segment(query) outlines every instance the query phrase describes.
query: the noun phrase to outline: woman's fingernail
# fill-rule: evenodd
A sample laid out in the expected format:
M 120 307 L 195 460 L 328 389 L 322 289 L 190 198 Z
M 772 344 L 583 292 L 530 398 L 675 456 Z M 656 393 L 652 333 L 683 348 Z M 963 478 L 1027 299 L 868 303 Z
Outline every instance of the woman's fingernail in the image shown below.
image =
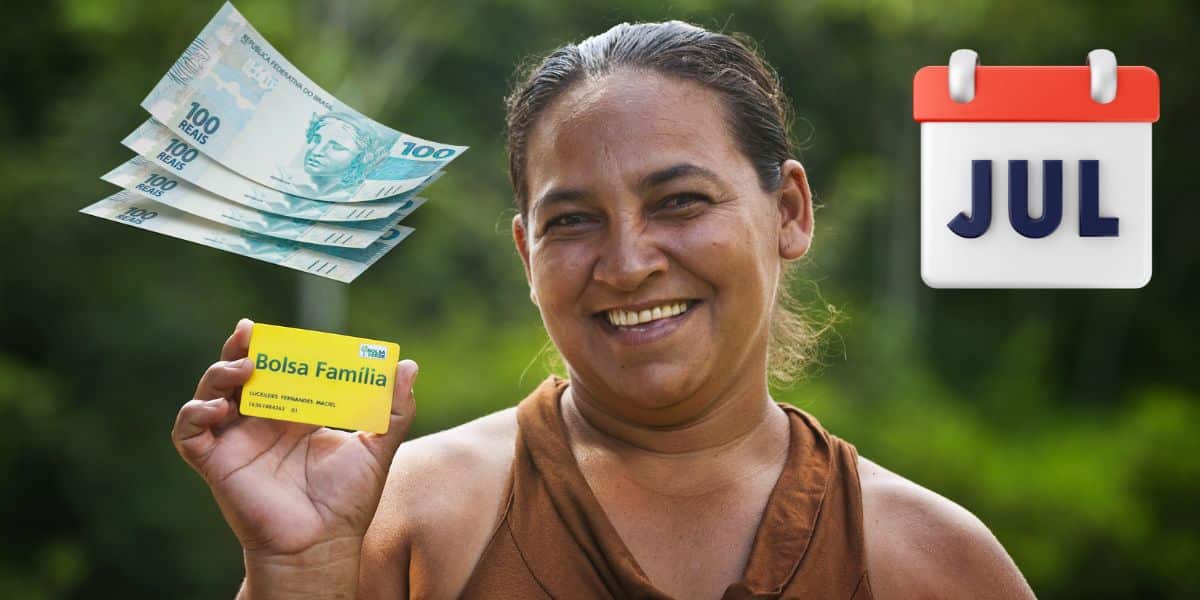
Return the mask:
M 244 357 L 234 362 L 231 365 L 232 368 L 238 369 L 242 369 L 250 364 L 249 357 Z

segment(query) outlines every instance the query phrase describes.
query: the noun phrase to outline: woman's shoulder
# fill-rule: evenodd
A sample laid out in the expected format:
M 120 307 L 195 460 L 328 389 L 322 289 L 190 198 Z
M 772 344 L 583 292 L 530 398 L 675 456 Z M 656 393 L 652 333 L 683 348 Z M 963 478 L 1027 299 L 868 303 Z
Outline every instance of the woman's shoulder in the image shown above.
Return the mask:
M 512 460 L 517 430 L 516 407 L 510 407 L 445 430 L 406 441 L 400 446 L 393 460 L 388 477 L 388 485 L 406 497 L 413 494 L 440 495 L 463 486 L 487 485 L 489 481 L 495 479 L 505 484 Z
M 496 412 L 455 427 L 401 443 L 393 460 L 380 503 L 364 544 L 365 569 L 378 569 L 409 579 L 406 586 L 419 586 L 434 596 L 446 595 L 446 590 L 432 590 L 427 587 L 440 583 L 420 577 L 420 573 L 437 573 L 441 584 L 450 585 L 456 579 L 464 581 L 492 535 L 506 499 L 517 431 L 516 407 Z
M 943 597 L 1006 598 L 1034 598 L 1032 593 L 1020 572 L 998 540 L 978 518 L 960 505 L 859 455 L 857 465 L 862 493 L 864 529 L 868 566 L 874 596 L 881 599 Z
M 442 522 L 462 522 L 464 516 L 486 514 L 484 503 L 499 501 L 507 486 L 515 445 L 517 426 L 515 407 L 496 412 L 455 427 L 402 443 L 393 460 L 380 507 L 390 504 L 404 511 L 403 520 L 415 520 L 417 525 L 436 524 Z

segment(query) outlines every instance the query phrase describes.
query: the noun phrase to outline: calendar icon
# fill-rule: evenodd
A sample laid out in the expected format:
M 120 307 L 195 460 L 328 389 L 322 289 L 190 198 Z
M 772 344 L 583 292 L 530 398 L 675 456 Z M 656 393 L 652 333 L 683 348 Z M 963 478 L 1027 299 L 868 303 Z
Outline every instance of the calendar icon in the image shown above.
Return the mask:
M 1159 116 L 1159 79 L 1152 69 L 1140 66 L 1117 66 L 1114 54 L 1104 49 L 1090 52 L 1087 66 L 979 66 L 976 52 L 960 49 L 952 54 L 949 65 L 924 67 L 913 78 L 913 113 L 921 128 L 921 275 L 927 285 L 936 288 L 1141 288 L 1151 278 L 1151 126 Z

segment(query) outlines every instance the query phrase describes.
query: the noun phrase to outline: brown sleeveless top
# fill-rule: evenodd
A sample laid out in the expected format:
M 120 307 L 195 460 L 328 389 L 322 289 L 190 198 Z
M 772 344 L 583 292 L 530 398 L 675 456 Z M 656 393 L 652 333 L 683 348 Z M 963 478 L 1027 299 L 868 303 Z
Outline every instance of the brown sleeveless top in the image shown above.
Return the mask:
M 569 381 L 552 375 L 517 407 L 518 430 L 509 493 L 496 528 L 465 587 L 461 598 L 526 599 L 626 598 L 663 599 L 670 598 L 653 586 L 611 524 L 587 483 L 572 454 L 562 418 L 560 399 Z M 861 497 L 856 466 L 856 447 L 826 432 L 812 416 L 790 405 L 778 404 L 790 417 L 790 444 L 784 468 L 769 497 L 742 580 L 727 587 L 722 600 L 747 599 L 807 598 L 872 600 L 866 565 Z

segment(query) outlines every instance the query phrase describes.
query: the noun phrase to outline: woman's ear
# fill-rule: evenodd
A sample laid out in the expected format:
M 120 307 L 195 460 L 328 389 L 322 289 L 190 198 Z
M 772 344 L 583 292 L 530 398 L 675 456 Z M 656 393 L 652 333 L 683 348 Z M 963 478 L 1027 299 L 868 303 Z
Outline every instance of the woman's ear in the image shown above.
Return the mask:
M 779 224 L 779 255 L 786 260 L 796 259 L 805 255 L 811 246 L 814 223 L 811 192 L 804 167 L 797 160 L 787 159 L 781 167 L 781 182 L 778 200 Z
M 514 242 L 522 261 L 525 274 L 530 290 L 530 299 L 535 306 L 539 305 L 533 289 L 531 278 L 530 261 L 527 239 L 528 233 L 523 221 L 522 215 L 518 213 L 513 217 L 512 226 L 512 230 Z

